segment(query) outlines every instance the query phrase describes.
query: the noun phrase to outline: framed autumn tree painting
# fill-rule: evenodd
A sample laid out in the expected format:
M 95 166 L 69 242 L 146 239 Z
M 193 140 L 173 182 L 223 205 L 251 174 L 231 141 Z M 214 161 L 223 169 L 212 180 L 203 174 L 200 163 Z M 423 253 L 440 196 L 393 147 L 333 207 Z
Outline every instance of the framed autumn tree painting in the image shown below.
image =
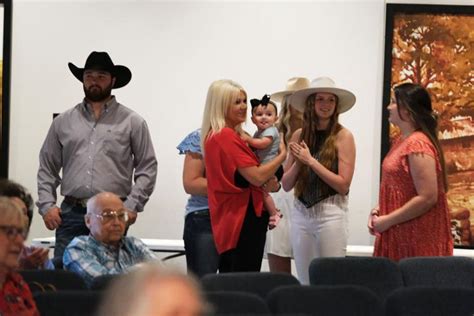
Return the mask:
M 0 24 L 2 39 L 0 43 L 3 46 L 1 50 L 3 54 L 0 57 L 0 124 L 0 178 L 8 176 L 8 159 L 9 137 L 9 113 L 10 85 L 10 66 L 11 44 L 11 15 L 12 5 L 11 0 L 0 0 Z
M 400 83 L 409 82 L 420 84 L 430 92 L 433 106 L 438 115 L 438 135 L 444 152 L 449 183 L 448 200 L 451 211 L 451 223 L 456 247 L 474 247 L 474 6 L 387 4 L 384 74 L 382 137 L 382 160 L 390 148 L 390 140 L 399 134 L 398 129 L 388 123 L 388 113 L 385 108 L 389 103 L 392 87 Z

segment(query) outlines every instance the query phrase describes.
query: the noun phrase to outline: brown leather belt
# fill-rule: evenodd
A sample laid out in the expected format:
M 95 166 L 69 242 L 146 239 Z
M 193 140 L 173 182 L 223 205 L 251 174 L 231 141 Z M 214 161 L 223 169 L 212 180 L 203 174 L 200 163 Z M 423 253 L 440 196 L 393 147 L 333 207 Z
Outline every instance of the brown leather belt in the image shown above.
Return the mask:
M 79 206 L 85 208 L 87 207 L 87 200 L 88 202 L 89 198 L 77 198 L 70 196 L 65 196 L 63 201 L 70 205 Z M 125 202 L 126 198 L 120 197 L 121 200 Z
M 64 198 L 64 202 L 71 205 L 78 206 L 85 208 L 86 208 L 87 204 L 88 198 L 82 198 L 84 199 L 77 198 L 70 196 L 65 196 Z

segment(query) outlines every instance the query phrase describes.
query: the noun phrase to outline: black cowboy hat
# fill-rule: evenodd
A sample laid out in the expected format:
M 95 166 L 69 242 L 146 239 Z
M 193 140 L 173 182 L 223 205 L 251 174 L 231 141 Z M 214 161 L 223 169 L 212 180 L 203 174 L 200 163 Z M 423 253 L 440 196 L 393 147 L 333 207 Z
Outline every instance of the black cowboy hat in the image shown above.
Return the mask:
M 119 88 L 123 87 L 129 83 L 131 79 L 132 75 L 130 70 L 126 67 L 121 65 L 114 65 L 110 57 L 107 52 L 97 52 L 93 51 L 88 57 L 85 64 L 84 68 L 80 68 L 71 63 L 72 62 L 68 63 L 68 66 L 73 75 L 80 81 L 83 82 L 83 76 L 84 70 L 88 69 L 101 70 L 109 72 L 112 76 L 116 78 L 113 88 Z

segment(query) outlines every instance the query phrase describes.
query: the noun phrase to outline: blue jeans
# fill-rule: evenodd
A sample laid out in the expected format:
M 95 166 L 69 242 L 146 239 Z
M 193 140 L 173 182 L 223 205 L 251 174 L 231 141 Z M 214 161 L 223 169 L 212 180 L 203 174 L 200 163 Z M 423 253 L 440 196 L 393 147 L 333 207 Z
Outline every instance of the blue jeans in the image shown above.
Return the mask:
M 61 205 L 61 224 L 56 230 L 56 237 L 53 262 L 58 269 L 60 263 L 62 267 L 62 259 L 64 251 L 67 246 L 72 240 L 74 237 L 84 235 L 89 235 L 89 230 L 85 224 L 85 220 L 84 216 L 86 213 L 86 208 L 77 205 L 73 205 L 63 202 Z
M 212 233 L 209 210 L 200 210 L 187 215 L 185 219 L 184 232 L 183 236 L 186 254 L 186 259 L 188 272 L 194 273 L 198 278 L 209 273 L 216 273 L 219 265 L 219 255 L 217 251 Z

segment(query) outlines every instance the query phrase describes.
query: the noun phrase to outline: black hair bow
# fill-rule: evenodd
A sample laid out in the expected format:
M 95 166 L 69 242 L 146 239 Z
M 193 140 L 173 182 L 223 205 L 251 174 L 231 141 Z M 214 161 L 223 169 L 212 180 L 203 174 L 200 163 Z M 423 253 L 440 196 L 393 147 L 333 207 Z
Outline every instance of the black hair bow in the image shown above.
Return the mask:
M 261 100 L 257 99 L 251 99 L 250 101 L 252 109 L 260 105 L 267 106 L 270 100 L 270 95 L 266 94 L 262 97 L 262 99 Z

